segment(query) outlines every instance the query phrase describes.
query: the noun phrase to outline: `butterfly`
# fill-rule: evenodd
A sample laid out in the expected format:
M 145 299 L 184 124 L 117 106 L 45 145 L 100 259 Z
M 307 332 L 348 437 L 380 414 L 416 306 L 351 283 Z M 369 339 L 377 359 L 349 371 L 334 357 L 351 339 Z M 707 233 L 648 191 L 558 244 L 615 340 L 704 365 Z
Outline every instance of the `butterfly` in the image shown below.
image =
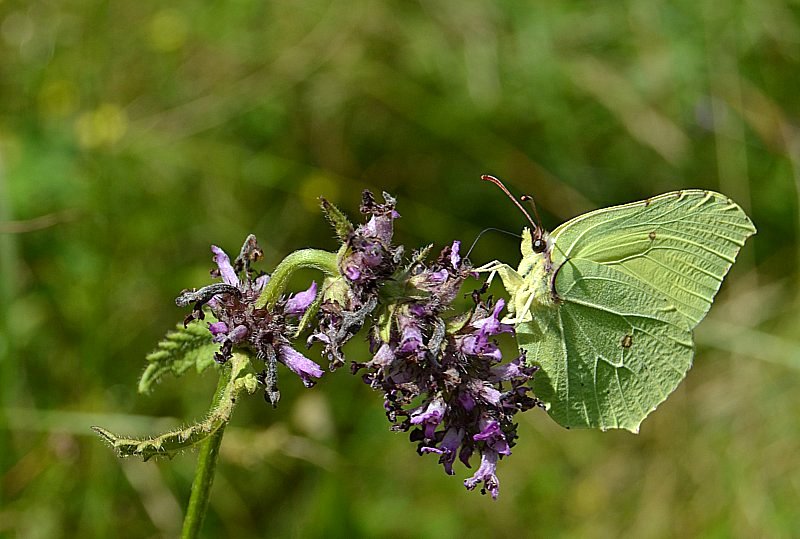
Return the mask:
M 693 363 L 694 347 L 692 332 L 708 312 L 721 283 L 747 239 L 757 231 L 741 207 L 719 192 L 695 189 L 670 192 L 641 201 L 595 210 L 567 221 L 549 233 L 533 222 L 524 208 L 495 177 L 481 177 L 501 187 L 527 216 L 532 228 L 522 230 L 521 260 L 517 269 L 496 260 L 476 269 L 490 273 L 488 283 L 498 274 L 510 298 L 508 304 L 509 314 L 503 321 L 514 325 L 518 343 L 529 363 L 539 367 L 532 384 L 535 395 L 544 402 L 550 416 L 564 427 L 621 428 L 637 432 L 642 421 L 677 387 Z

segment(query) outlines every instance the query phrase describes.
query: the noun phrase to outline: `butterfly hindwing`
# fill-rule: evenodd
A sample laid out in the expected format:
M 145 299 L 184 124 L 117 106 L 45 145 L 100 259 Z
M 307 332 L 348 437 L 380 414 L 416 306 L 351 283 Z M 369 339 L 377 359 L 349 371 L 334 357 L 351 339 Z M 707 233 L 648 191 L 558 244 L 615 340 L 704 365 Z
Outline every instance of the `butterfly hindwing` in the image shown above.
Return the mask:
M 691 366 L 693 351 L 691 331 L 683 317 L 662 297 L 654 296 L 650 291 L 624 272 L 586 260 L 577 259 L 566 262 L 556 275 L 555 287 L 562 295 L 559 304 L 537 310 L 533 315 L 536 320 L 552 319 L 547 330 L 537 335 L 526 333 L 527 327 L 517 327 L 520 344 L 541 368 L 534 381 L 534 392 L 549 404 L 549 413 L 560 424 L 571 427 L 620 428 L 636 431 L 644 418 L 673 391 Z

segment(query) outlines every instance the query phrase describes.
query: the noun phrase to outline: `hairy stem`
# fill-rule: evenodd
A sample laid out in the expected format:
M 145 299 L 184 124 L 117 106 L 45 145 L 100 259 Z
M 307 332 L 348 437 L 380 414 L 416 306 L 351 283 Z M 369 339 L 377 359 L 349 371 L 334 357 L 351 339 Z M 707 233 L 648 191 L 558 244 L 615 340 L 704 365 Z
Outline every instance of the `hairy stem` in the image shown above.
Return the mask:
M 193 539 L 198 537 L 208 505 L 215 472 L 218 455 L 225 428 L 224 422 L 213 434 L 201 442 L 197 467 L 192 486 L 190 498 L 183 525 L 182 539 Z M 212 409 L 217 407 L 223 395 L 232 375 L 233 368 L 222 368 L 218 385 L 212 404 Z
M 292 253 L 282 260 L 271 275 L 270 280 L 267 284 L 257 302 L 256 307 L 272 306 L 284 291 L 292 274 L 298 270 L 307 268 L 320 270 L 327 275 L 334 276 L 338 274 L 338 257 L 337 253 L 314 249 L 302 249 Z
M 120 457 L 139 456 L 146 460 L 158 456 L 172 456 L 181 450 L 199 445 L 213 435 L 223 426 L 229 422 L 239 394 L 243 391 L 252 394 L 257 390 L 258 384 L 256 376 L 251 373 L 242 376 L 250 364 L 249 355 L 235 351 L 232 358 L 222 369 L 220 380 L 226 382 L 222 389 L 222 394 L 218 390 L 211 408 L 203 420 L 192 425 L 161 434 L 155 437 L 135 438 L 123 437 L 97 426 L 92 427 L 115 451 Z

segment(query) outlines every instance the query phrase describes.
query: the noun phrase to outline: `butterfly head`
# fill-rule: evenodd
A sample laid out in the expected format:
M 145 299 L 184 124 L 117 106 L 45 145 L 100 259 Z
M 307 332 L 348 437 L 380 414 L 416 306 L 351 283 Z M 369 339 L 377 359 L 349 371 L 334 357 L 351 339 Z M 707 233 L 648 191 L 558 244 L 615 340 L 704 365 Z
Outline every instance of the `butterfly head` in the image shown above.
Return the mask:
M 544 253 L 547 249 L 547 239 L 545 236 L 546 232 L 542 231 L 541 227 L 537 227 L 531 239 L 531 249 L 534 253 L 539 254 Z
M 481 179 L 492 182 L 500 188 L 524 214 L 531 226 L 533 233 L 528 229 L 524 229 L 523 234 L 522 250 L 524 257 L 528 254 L 542 254 L 549 250 L 549 236 L 545 230 L 538 224 L 539 220 L 538 213 L 532 197 L 525 195 L 521 196 L 520 200 L 524 202 L 529 201 L 537 219 L 535 223 L 524 207 L 508 190 L 499 179 L 489 175 L 482 175 Z
M 532 229 L 525 227 L 522 232 L 521 251 L 523 257 L 534 257 L 547 256 L 552 248 L 552 242 L 549 233 L 538 227 Z

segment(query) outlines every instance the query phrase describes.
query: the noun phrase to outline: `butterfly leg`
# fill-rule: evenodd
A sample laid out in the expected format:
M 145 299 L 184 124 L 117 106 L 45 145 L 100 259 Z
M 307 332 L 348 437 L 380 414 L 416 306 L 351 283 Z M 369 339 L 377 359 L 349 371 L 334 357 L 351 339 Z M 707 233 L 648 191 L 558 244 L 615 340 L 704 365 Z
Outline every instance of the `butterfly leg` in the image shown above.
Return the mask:
M 488 289 L 492 282 L 498 270 L 500 265 L 503 265 L 499 261 L 495 260 L 477 268 L 474 271 L 478 273 L 490 273 L 484 284 L 483 288 Z
M 480 273 L 490 273 L 486 283 L 486 287 L 490 286 L 495 276 L 499 274 L 506 290 L 510 293 L 519 288 L 523 283 L 522 277 L 512 268 L 508 265 L 496 260 L 474 269 L 473 271 Z
M 508 305 L 509 315 L 502 322 L 515 324 L 531 320 L 530 311 L 534 297 L 533 294 L 523 295 L 526 288 L 524 278 L 515 270 L 506 264 L 498 261 L 493 261 L 473 270 L 480 273 L 490 273 L 485 285 L 486 289 L 490 285 L 494 277 L 499 274 L 504 286 L 510 297 L 510 301 Z
M 531 309 L 535 296 L 534 294 L 529 294 L 523 308 L 516 313 L 517 317 L 510 323 L 517 324 L 530 321 L 532 318 Z

